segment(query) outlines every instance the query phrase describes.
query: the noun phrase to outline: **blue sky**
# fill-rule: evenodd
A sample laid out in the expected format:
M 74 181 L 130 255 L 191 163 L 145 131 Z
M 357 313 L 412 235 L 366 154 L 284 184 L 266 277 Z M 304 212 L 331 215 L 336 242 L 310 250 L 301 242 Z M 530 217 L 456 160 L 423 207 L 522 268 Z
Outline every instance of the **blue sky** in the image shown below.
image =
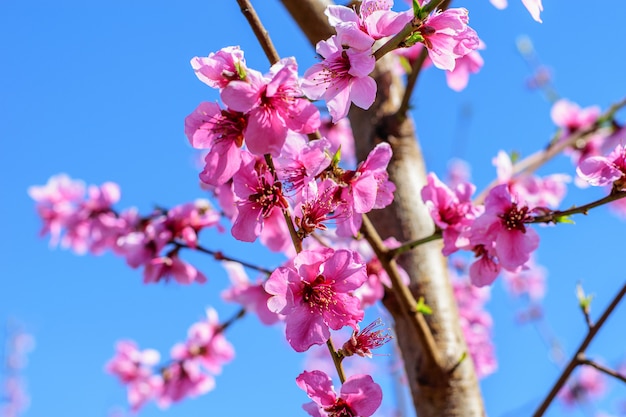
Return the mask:
M 198 186 L 196 158 L 183 133 L 183 119 L 202 100 L 217 100 L 216 93 L 196 79 L 188 60 L 228 45 L 241 45 L 249 66 L 264 71 L 269 67 L 234 1 L 114 1 L 105 2 L 0 2 L 0 190 L 4 237 L 0 242 L 3 266 L 0 276 L 0 321 L 15 316 L 38 340 L 26 372 L 32 403 L 26 417 L 71 416 L 106 416 L 116 405 L 125 405 L 125 390 L 102 370 L 118 338 L 133 338 L 143 347 L 153 347 L 166 354 L 173 343 L 184 340 L 188 326 L 202 318 L 205 306 L 213 305 L 227 318 L 237 307 L 221 303 L 219 295 L 227 283 L 223 270 L 209 259 L 193 257 L 210 279 L 206 286 L 142 285 L 140 271 L 131 270 L 116 256 L 78 256 L 60 249 L 50 250 L 46 240 L 37 237 L 40 224 L 26 190 L 32 184 L 44 184 L 51 175 L 63 172 L 92 184 L 115 180 L 123 189 L 119 208 L 136 206 L 145 212 L 155 204 L 170 206 L 204 196 Z M 517 0 L 500 12 L 485 0 L 454 2 L 470 9 L 470 22 L 485 42 L 485 66 L 462 94 L 446 89 L 443 73 L 431 68 L 421 78 L 413 105 L 417 128 L 430 168 L 443 176 L 448 159 L 454 155 L 469 160 L 479 189 L 496 175 L 490 159 L 501 149 L 525 155 L 545 145 L 555 130 L 549 116 L 550 105 L 541 95 L 524 87 L 530 71 L 515 50 L 515 39 L 522 34 L 530 36 L 542 60 L 553 69 L 558 93 L 584 106 L 596 104 L 604 108 L 626 95 L 624 76 L 626 52 L 622 29 L 626 3 L 616 0 L 602 3 L 602 11 L 583 1 L 545 0 L 544 24 L 535 23 Z M 623 269 L 623 238 L 626 225 L 603 207 L 585 216 L 575 217 L 576 224 L 542 229 L 538 261 L 550 269 L 545 307 L 547 322 L 569 356 L 585 334 L 585 326 L 573 295 L 578 280 L 595 296 L 593 311 L 597 316 L 626 278 Z M 217 379 L 217 391 L 163 411 L 151 405 L 141 412 L 143 416 L 266 415 L 305 415 L 298 407 L 308 399 L 294 384 L 304 359 L 285 345 L 281 329 L 261 327 L 255 317 L 247 317 L 227 333 L 236 348 L 237 358 Z M 515 304 L 496 282 L 489 307 L 495 319 L 494 334 L 500 370 L 481 383 L 490 417 L 528 416 L 559 374 L 535 328 L 514 324 Z M 258 11 L 282 56 L 295 55 L 302 69 L 315 62 L 314 51 L 297 31 L 277 1 L 256 1 Z M 623 327 L 626 307 L 622 305 L 591 347 L 589 352 L 611 364 L 626 358 Z M 276 266 L 281 259 L 256 246 L 251 247 L 211 233 L 202 237 L 207 247 L 240 254 L 266 266 Z M 577 190 L 572 187 L 562 207 L 585 203 L 601 196 L 600 190 Z M 618 398 L 626 398 L 626 388 L 613 381 L 608 398 L 598 407 L 611 412 Z M 547 415 L 593 416 L 592 408 L 567 413 L 556 403 Z M 568 159 L 560 158 L 541 172 L 573 171 Z M 461 111 L 472 114 L 461 126 L 458 121 Z M 387 367 L 386 357 L 377 357 L 378 366 Z M 618 115 L 626 123 L 626 111 Z

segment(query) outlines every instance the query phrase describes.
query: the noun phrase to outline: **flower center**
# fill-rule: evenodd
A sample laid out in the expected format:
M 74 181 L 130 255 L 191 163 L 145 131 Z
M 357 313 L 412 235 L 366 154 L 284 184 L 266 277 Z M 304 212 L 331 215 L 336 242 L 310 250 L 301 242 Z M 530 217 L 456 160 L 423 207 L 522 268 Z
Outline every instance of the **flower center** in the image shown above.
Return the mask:
M 328 417 L 355 417 L 357 416 L 353 410 L 350 407 L 342 398 L 338 398 L 335 403 L 331 406 L 323 409 L 328 415 Z
M 525 234 L 526 231 L 525 222 L 528 221 L 530 216 L 528 214 L 529 210 L 527 206 L 519 208 L 517 207 L 517 203 L 512 203 L 512 205 L 504 214 L 500 215 L 504 225 L 508 230 L 518 230 Z
M 330 306 L 337 302 L 334 298 L 335 292 L 330 284 L 323 275 L 318 275 L 312 283 L 305 282 L 302 296 L 304 302 L 308 304 L 311 309 L 322 310 L 329 310 Z

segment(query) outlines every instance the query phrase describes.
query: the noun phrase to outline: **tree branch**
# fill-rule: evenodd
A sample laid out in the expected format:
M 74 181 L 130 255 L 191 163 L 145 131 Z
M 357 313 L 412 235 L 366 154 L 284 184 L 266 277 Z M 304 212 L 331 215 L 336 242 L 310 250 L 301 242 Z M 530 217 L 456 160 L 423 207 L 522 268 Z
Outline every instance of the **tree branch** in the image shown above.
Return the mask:
M 532 417 L 541 417 L 546 411 L 575 368 L 584 360 L 584 353 L 589 345 L 610 315 L 614 310 L 621 300 L 626 294 L 626 283 L 617 294 L 601 316 L 597 323 L 589 329 L 587 335 L 548 394 Z
M 242 13 L 248 21 L 248 22 L 268 59 L 272 65 L 279 61 L 280 57 L 275 48 L 272 42 L 268 32 L 264 27 L 252 5 L 249 0 L 237 0 Z

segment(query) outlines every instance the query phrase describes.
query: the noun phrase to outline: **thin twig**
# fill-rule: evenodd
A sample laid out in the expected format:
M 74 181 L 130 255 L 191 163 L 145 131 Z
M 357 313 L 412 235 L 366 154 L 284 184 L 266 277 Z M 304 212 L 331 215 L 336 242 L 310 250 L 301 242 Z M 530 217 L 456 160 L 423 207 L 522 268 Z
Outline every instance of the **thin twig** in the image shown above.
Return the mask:
M 533 219 L 527 223 L 557 223 L 562 218 L 575 214 L 587 214 L 590 209 L 618 200 L 622 198 L 626 197 L 626 191 L 617 191 L 619 192 L 614 192 L 599 200 L 577 207 L 568 210 L 560 211 L 554 211 L 550 213 L 532 218 Z
M 529 174 L 535 171 L 549 161 L 568 147 L 576 145 L 580 140 L 584 140 L 590 135 L 598 130 L 604 122 L 612 120 L 617 111 L 626 105 L 626 98 L 608 107 L 610 108 L 599 117 L 597 122 L 591 127 L 574 132 L 571 136 L 564 140 L 560 141 L 559 137 L 554 141 L 545 149 L 536 152 L 521 160 L 513 165 L 512 176 L 518 176 L 523 173 Z M 491 188 L 499 184 L 497 179 L 490 184 L 475 198 L 474 203 L 479 204 L 483 202 Z
M 621 300 L 626 294 L 626 283 L 620 290 L 606 309 L 595 325 L 589 329 L 587 335 L 550 391 L 544 400 L 532 416 L 535 417 L 541 417 L 546 411 L 573 371 L 584 357 L 584 353 L 587 348 L 607 319 L 614 310 Z
M 417 80 L 428 54 L 427 48 L 424 46 L 421 51 L 419 56 L 414 62 L 411 69 L 411 73 L 408 75 L 406 87 L 403 96 L 401 104 L 396 113 L 397 117 L 401 119 L 406 118 L 406 114 L 409 108 L 410 102 L 411 97 L 417 82 Z
M 275 48 L 272 42 L 268 32 L 263 25 L 251 3 L 249 0 L 237 0 L 242 13 L 246 18 L 265 54 L 272 65 L 279 61 L 280 57 Z
M 328 349 L 339 377 L 341 383 L 343 384 L 346 380 L 345 373 L 343 369 L 342 362 L 343 357 L 339 355 L 335 349 L 331 338 L 329 338 L 326 343 Z
M 182 248 L 194 250 L 203 253 L 213 256 L 215 260 L 222 261 L 229 261 L 239 263 L 245 267 L 268 275 L 272 274 L 273 270 L 267 269 L 263 267 L 225 255 L 220 251 L 215 251 L 211 250 L 199 245 L 193 247 L 181 242 L 177 241 L 173 244 L 178 248 Z
M 410 319 L 413 327 L 424 348 L 426 358 L 429 362 L 440 370 L 444 370 L 444 365 L 433 335 L 423 315 L 416 307 L 418 303 L 409 289 L 402 281 L 398 269 L 396 262 L 390 255 L 390 251 L 383 242 L 380 236 L 367 216 L 363 214 L 363 220 L 361 231 L 372 248 L 384 269 L 389 276 L 392 286 L 392 290 L 396 296 L 404 312 Z
M 407 242 L 398 247 L 389 250 L 389 257 L 396 258 L 400 255 L 411 250 L 420 245 L 442 238 L 442 234 L 441 230 L 436 230 L 433 234 L 426 237 L 409 242 Z
M 614 370 L 604 366 L 592 360 L 586 358 L 579 360 L 579 364 L 584 365 L 590 366 L 596 369 L 601 372 L 602 372 L 623 382 L 626 383 L 626 376 L 625 376 Z

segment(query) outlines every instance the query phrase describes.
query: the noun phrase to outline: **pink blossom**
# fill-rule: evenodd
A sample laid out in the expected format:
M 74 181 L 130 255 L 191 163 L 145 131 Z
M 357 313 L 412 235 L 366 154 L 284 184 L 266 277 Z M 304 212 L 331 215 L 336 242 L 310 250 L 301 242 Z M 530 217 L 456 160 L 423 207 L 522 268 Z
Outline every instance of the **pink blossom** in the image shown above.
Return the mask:
M 220 216 L 218 212 L 214 210 L 209 201 L 205 199 L 199 199 L 191 203 L 185 203 L 174 207 L 167 212 L 166 226 L 171 232 L 174 239 L 179 238 L 189 246 L 193 248 L 197 247 L 198 236 L 198 232 L 204 228 L 217 225 L 219 224 Z
M 345 201 L 336 198 L 338 187 L 332 180 L 327 179 L 319 183 L 311 181 L 302 193 L 302 202 L 298 205 L 294 211 L 294 218 L 299 236 L 304 237 L 308 236 L 316 230 L 327 230 L 326 223 L 333 219 L 341 220 L 343 210 L 342 207 L 346 205 Z
M 343 31 L 354 30 L 358 30 L 367 35 L 371 40 L 368 45 L 366 40 L 363 40 L 364 45 L 360 49 L 369 48 L 375 40 L 398 33 L 412 18 L 412 11 L 398 13 L 391 10 L 393 4 L 393 0 L 364 0 L 360 6 L 358 15 L 355 10 L 345 6 L 335 5 L 329 5 L 325 12 L 329 19 L 329 23 L 336 28 L 338 34 Z M 359 35 L 351 34 L 354 39 Z
M 577 168 L 577 174 L 591 185 L 596 186 L 610 185 L 617 190 L 622 190 L 626 188 L 626 147 L 620 144 L 607 156 L 592 156 L 581 161 Z
M 530 254 L 538 247 L 539 237 L 533 229 L 527 228 L 525 224 L 531 219 L 529 207 L 516 197 L 511 195 L 506 184 L 502 184 L 491 189 L 485 201 L 485 212 L 473 222 L 471 229 L 470 240 L 471 245 L 483 248 L 476 254 L 481 256 L 482 262 L 489 261 L 493 263 L 494 257 L 497 257 L 498 265 L 507 270 L 514 271 L 523 266 L 530 258 Z M 491 274 L 480 276 L 475 274 L 489 270 L 496 271 L 488 264 L 484 264 L 482 269 L 470 269 L 472 282 L 476 285 L 483 285 L 488 284 L 496 277 Z
M 475 185 L 465 182 L 459 183 L 454 191 L 450 190 L 434 173 L 429 173 L 427 177 L 427 183 L 422 190 L 421 195 L 437 227 L 441 229 L 444 243 L 443 254 L 447 256 L 464 247 L 469 244 L 467 233 L 464 233 L 471 225 L 476 217 L 481 214 L 482 210 L 471 203 L 471 196 L 475 190 Z
M 288 203 L 283 194 L 281 181 L 276 181 L 264 161 L 254 158 L 245 158 L 240 169 L 233 178 L 233 187 L 237 200 L 238 213 L 233 224 L 231 232 L 236 239 L 252 243 L 261 233 L 265 219 L 270 217 L 274 209 L 280 210 L 288 207 Z
M 319 112 L 313 103 L 302 97 L 302 92 L 299 85 L 296 62 L 294 58 L 285 58 L 272 66 L 267 76 L 262 76 L 256 72 L 248 71 L 247 81 L 233 81 L 226 86 L 222 92 L 222 100 L 230 109 L 248 114 L 248 124 L 245 132 L 246 144 L 250 152 L 257 155 L 270 154 L 277 157 L 280 153 L 289 129 L 299 133 L 307 134 L 316 131 L 320 124 Z
M 388 180 L 387 166 L 392 156 L 391 146 L 387 143 L 380 143 L 371 151 L 365 161 L 359 165 L 355 171 L 344 171 L 337 180 L 342 186 L 341 199 L 346 202 L 345 208 L 347 219 L 337 224 L 337 233 L 341 236 L 352 236 L 356 235 L 361 225 L 362 215 L 374 209 L 380 209 L 385 207 L 393 201 L 394 184 Z
M 354 330 L 352 335 L 348 341 L 344 343 L 343 347 L 340 349 L 340 353 L 345 357 L 355 355 L 372 358 L 372 349 L 376 349 L 382 346 L 392 339 L 392 336 L 388 333 L 389 329 L 379 329 L 383 326 L 382 319 L 378 319 L 359 331 Z
M 539 301 L 544 297 L 546 289 L 545 285 L 547 270 L 540 265 L 536 264 L 532 258 L 527 264 L 527 268 L 517 272 L 505 271 L 503 277 L 506 289 L 512 295 L 517 297 L 526 296 L 532 301 Z
M 322 371 L 305 371 L 296 378 L 297 385 L 306 392 L 313 401 L 302 406 L 304 410 L 314 417 L 340 417 L 344 416 L 369 417 L 378 409 L 382 401 L 382 390 L 369 375 L 353 375 L 342 384 L 338 397 L 334 391 L 331 378 Z
M 195 397 L 206 393 L 215 388 L 215 381 L 213 377 L 205 373 L 201 370 L 198 362 L 193 360 L 183 360 L 174 362 L 162 370 L 162 382 L 157 393 L 157 404 L 164 409 L 172 403 L 178 402 L 188 397 Z
M 173 359 L 180 361 L 191 360 L 195 360 L 211 373 L 216 374 L 221 373 L 222 365 L 233 360 L 235 354 L 233 346 L 227 340 L 224 335 L 223 330 L 219 322 L 217 312 L 212 308 L 206 308 L 206 320 L 195 323 L 189 328 L 187 341 L 183 344 L 176 344 L 172 349 L 171 355 Z
M 424 22 L 420 29 L 420 33 L 424 39 L 424 43 L 428 49 L 429 56 L 435 66 L 438 68 L 450 71 L 454 70 L 456 60 L 466 55 L 479 47 L 480 43 L 479 39 L 475 31 L 468 26 L 469 19 L 467 10 L 463 8 L 453 8 L 442 11 L 437 11 L 431 14 Z
M 106 371 L 118 377 L 122 383 L 128 383 L 139 379 L 143 379 L 152 374 L 151 367 L 157 364 L 160 360 L 160 356 L 158 352 L 152 349 L 148 349 L 140 351 L 135 342 L 128 340 L 122 340 L 117 342 L 116 347 L 116 354 L 105 366 Z
M 484 44 L 481 40 L 477 48 L 462 56 L 456 59 L 454 69 L 450 71 L 446 71 L 446 79 L 448 87 L 457 92 L 462 91 L 468 85 L 470 74 L 478 73 L 484 64 L 484 61 L 478 50 L 484 49 Z
M 229 46 L 222 49 L 216 53 L 210 53 L 208 57 L 195 57 L 191 60 L 191 64 L 198 78 L 203 82 L 211 87 L 221 89 L 227 86 L 231 81 L 244 79 L 246 72 L 244 53 L 238 46 Z
M 228 110 L 222 110 L 217 103 L 202 102 L 185 120 L 185 133 L 193 147 L 199 149 L 210 149 L 205 158 L 205 167 L 199 178 L 205 183 L 216 186 L 223 184 L 230 179 L 240 166 L 243 141 L 248 119 L 244 113 Z
M 563 174 L 554 174 L 543 177 L 527 174 L 514 176 L 513 169 L 513 164 L 509 155 L 505 151 L 500 151 L 492 161 L 497 171 L 497 175 L 499 183 L 507 183 L 510 191 L 529 204 L 535 207 L 542 207 L 557 208 L 563 199 L 567 191 L 567 185 L 571 180 L 570 176 Z
M 194 282 L 200 283 L 204 283 L 208 280 L 205 275 L 193 266 L 181 260 L 175 252 L 168 255 L 154 258 L 145 265 L 144 274 L 144 283 L 155 283 L 163 280 L 168 281 L 172 278 L 180 284 L 190 284 Z
M 332 123 L 331 119 L 327 118 L 320 124 L 320 132 L 322 136 L 327 138 L 330 143 L 330 153 L 334 155 L 339 149 L 341 152 L 341 162 L 342 166 L 352 167 L 356 166 L 355 144 L 351 126 L 348 118 L 339 119 L 336 123 Z
M 600 108 L 596 106 L 588 107 L 583 109 L 577 104 L 565 99 L 560 99 L 552 105 L 551 113 L 551 117 L 555 125 L 565 130 L 565 133 L 568 134 L 591 127 L 597 120 L 600 114 Z
M 259 280 L 255 283 L 251 283 L 242 265 L 238 263 L 224 261 L 222 263 L 228 274 L 232 285 L 229 289 L 223 291 L 221 295 L 224 300 L 241 304 L 246 311 L 256 313 L 258 317 L 263 324 L 270 325 L 284 319 L 284 316 L 270 311 L 267 303 L 271 295 L 266 292 L 264 288 L 263 281 Z
M 478 288 L 470 283 L 468 279 L 457 276 L 452 268 L 451 273 L 451 279 L 453 287 L 454 295 L 458 305 L 461 328 L 467 344 L 469 353 L 473 361 L 478 377 L 482 378 L 495 372 L 497 364 L 492 337 L 493 320 L 491 315 L 485 307 L 486 302 L 490 299 L 490 287 Z
M 335 35 L 328 40 L 318 42 L 316 50 L 324 59 L 321 63 L 315 64 L 305 72 L 302 88 L 308 98 L 315 100 L 322 98 L 326 100 L 329 112 L 334 123 L 347 116 L 351 101 L 360 108 L 367 109 L 373 104 L 376 94 L 377 87 L 375 81 L 368 75 L 374 70 L 375 60 L 370 51 L 358 51 L 351 48 L 345 50 Z
M 573 406 L 579 403 L 599 398 L 607 391 L 606 382 L 602 373 L 590 366 L 582 366 L 580 370 L 576 376 L 570 379 L 567 385 L 562 388 L 557 397 L 568 406 Z
M 342 249 L 336 251 L 326 248 L 313 251 L 302 251 L 293 260 L 293 265 L 281 267 L 274 271 L 265 284 L 265 290 L 273 296 L 268 302 L 268 306 L 271 311 L 286 315 L 286 337 L 291 346 L 298 352 L 304 352 L 313 345 L 325 343 L 330 336 L 329 329 L 338 330 L 345 326 L 357 329 L 357 324 L 363 317 L 363 311 L 360 307 L 358 299 L 351 294 L 366 280 L 365 266 L 356 252 Z
M 310 182 L 315 180 L 315 178 L 329 166 L 331 162 L 331 156 L 328 151 L 330 144 L 324 137 L 310 142 L 300 135 L 288 135 L 280 157 L 275 160 L 276 169 L 278 177 L 289 190 L 297 193 Z

